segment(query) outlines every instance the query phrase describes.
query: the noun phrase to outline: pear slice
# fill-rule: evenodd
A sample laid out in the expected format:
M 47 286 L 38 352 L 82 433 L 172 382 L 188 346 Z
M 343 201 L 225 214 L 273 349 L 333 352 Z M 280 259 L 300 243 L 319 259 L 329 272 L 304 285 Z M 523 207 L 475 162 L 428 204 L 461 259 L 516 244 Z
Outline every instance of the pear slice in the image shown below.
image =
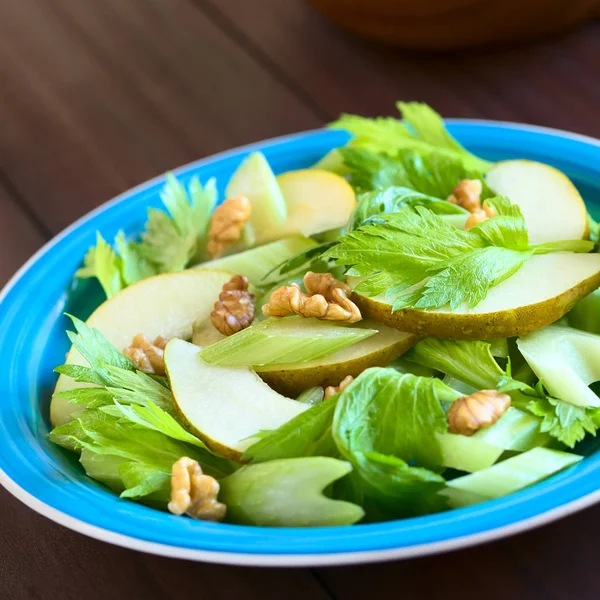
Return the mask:
M 182 419 L 192 433 L 199 437 L 214 451 L 228 458 L 238 460 L 245 449 L 253 443 L 252 437 L 260 431 L 276 429 L 310 407 L 309 406 L 281 396 L 267 385 L 248 367 L 224 367 L 209 365 L 200 358 L 198 347 L 182 340 L 175 339 L 168 343 L 165 352 L 165 363 L 176 407 Z
M 499 162 L 492 166 L 486 174 L 486 183 L 498 194 L 508 196 L 512 202 L 519 206 L 527 223 L 530 244 L 535 244 L 554 241 L 582 239 L 587 237 L 589 232 L 588 227 L 587 211 L 583 199 L 573 184 L 565 174 L 549 165 L 527 160 L 510 160 Z
M 353 299 L 364 316 L 408 332 L 420 335 L 456 339 L 484 339 L 488 340 L 523 335 L 541 328 L 559 319 L 574 306 L 577 301 L 588 294 L 600 285 L 600 254 L 581 254 L 565 252 L 558 252 L 542 255 L 534 255 L 513 275 L 490 290 L 486 298 L 475 307 L 462 306 L 454 310 L 447 308 L 432 310 L 402 309 L 392 313 L 393 300 L 380 296 L 371 298 L 355 293 Z M 357 281 L 348 280 L 351 286 Z
M 196 269 L 174 273 L 155 276 L 144 280 L 123 290 L 100 305 L 88 319 L 87 324 L 101 332 L 117 349 L 121 350 L 130 344 L 133 337 L 139 332 L 152 339 L 159 335 L 170 337 L 190 338 L 192 334 L 192 324 L 196 319 L 208 317 L 224 283 L 231 278 L 231 273 L 223 271 Z M 53 395 L 50 408 L 50 418 L 53 426 L 59 425 L 69 420 L 73 412 L 82 408 L 81 405 L 71 404 L 65 399 Z M 60 375 L 54 392 L 81 387 L 88 387 L 88 384 L 75 382 L 71 377 Z M 66 359 L 67 364 L 88 365 L 82 356 L 73 347 L 69 352 Z
M 286 202 L 273 172 L 264 155 L 259 152 L 254 152 L 244 159 L 232 176 L 227 186 L 225 196 L 229 198 L 240 196 L 245 196 L 250 200 L 252 209 L 250 218 L 245 229 L 244 237 L 248 243 L 249 238 L 258 245 L 283 237 L 280 233 L 285 222 L 287 213 Z
M 356 205 L 356 197 L 352 188 L 344 178 L 332 172 L 316 169 L 307 169 L 288 172 L 277 177 L 277 181 L 285 199 L 287 207 L 287 219 L 283 227 L 283 235 L 287 236 L 298 234 L 309 236 L 340 227 L 345 227 Z
M 356 377 L 367 368 L 375 366 L 385 366 L 412 347 L 420 339 L 416 335 L 408 334 L 373 321 L 363 320 L 353 326 L 370 329 L 377 329 L 378 333 L 355 344 L 324 357 L 303 363 L 295 363 L 259 366 L 254 369 L 263 380 L 280 393 L 295 397 L 310 387 L 337 385 L 348 375 Z

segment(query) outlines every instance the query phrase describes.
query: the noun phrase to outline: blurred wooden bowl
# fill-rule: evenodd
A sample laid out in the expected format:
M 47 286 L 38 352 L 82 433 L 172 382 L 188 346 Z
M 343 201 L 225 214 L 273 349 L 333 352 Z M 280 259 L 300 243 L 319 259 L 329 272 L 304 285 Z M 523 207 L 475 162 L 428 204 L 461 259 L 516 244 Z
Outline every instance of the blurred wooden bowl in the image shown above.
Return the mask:
M 422 50 L 444 50 L 510 42 L 535 38 L 575 26 L 583 22 L 600 16 L 600 0 L 309 0 L 321 13 L 344 29 L 366 38 L 407 48 Z

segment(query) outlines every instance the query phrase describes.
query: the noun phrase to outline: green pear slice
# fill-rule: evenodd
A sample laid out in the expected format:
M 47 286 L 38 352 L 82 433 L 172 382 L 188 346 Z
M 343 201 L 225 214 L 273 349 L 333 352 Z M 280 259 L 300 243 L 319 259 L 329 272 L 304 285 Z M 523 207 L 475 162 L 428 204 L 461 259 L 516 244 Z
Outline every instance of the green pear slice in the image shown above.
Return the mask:
M 286 219 L 287 213 L 286 203 L 282 192 L 272 170 L 263 154 L 259 152 L 254 152 L 243 161 L 232 176 L 226 189 L 226 198 L 245 196 L 251 201 L 252 210 L 250 218 L 245 229 L 250 229 L 252 233 L 249 237 L 254 237 L 255 244 L 259 245 L 282 237 L 281 231 Z
M 349 183 L 341 176 L 325 170 L 313 169 L 306 169 L 287 172 L 278 176 L 277 180 L 286 202 L 288 214 L 283 229 L 285 235 L 302 234 L 308 236 L 345 226 L 356 206 L 356 195 Z
M 168 343 L 165 352 L 165 363 L 176 407 L 180 416 L 190 431 L 200 438 L 214 451 L 228 458 L 239 459 L 244 450 L 254 442 L 253 438 L 259 431 L 276 429 L 310 407 L 280 395 L 269 387 L 249 367 L 225 367 L 209 365 L 200 358 L 198 347 L 182 340 L 175 339 Z
M 356 377 L 367 368 L 375 366 L 385 366 L 412 347 L 420 339 L 416 335 L 405 333 L 370 320 L 363 320 L 353 326 L 370 329 L 377 329 L 378 333 L 355 344 L 324 357 L 303 363 L 295 363 L 259 366 L 254 368 L 263 380 L 280 393 L 295 397 L 310 387 L 337 385 L 348 375 Z
M 509 160 L 497 163 L 490 168 L 486 175 L 486 183 L 498 194 L 508 196 L 512 202 L 519 206 L 527 223 L 530 244 L 535 244 L 554 241 L 582 239 L 588 237 L 588 227 L 587 212 L 583 199 L 573 184 L 565 174 L 549 165 L 527 160 Z
M 117 349 L 121 350 L 129 345 L 136 334 L 141 333 L 152 339 L 159 335 L 170 337 L 190 338 L 192 334 L 192 325 L 195 320 L 208 317 L 224 283 L 231 278 L 231 273 L 223 271 L 195 269 L 176 273 L 155 276 L 144 280 L 123 290 L 100 305 L 87 321 L 88 325 L 100 331 Z M 69 404 L 65 399 L 53 395 L 50 408 L 51 425 L 56 426 L 70 420 L 72 412 L 82 409 L 81 405 Z M 75 382 L 71 377 L 60 375 L 54 392 L 81 387 L 89 385 Z M 66 359 L 66 364 L 88 365 L 82 356 L 73 348 L 69 352 Z
M 392 312 L 393 300 L 380 296 L 371 298 L 355 293 L 353 299 L 360 309 L 363 316 L 416 335 L 458 339 L 489 339 L 513 337 L 532 332 L 556 321 L 572 308 L 577 301 L 588 294 L 600 285 L 600 254 L 583 254 L 558 252 L 544 255 L 535 255 L 516 273 L 490 290 L 486 298 L 473 308 L 464 305 L 454 310 L 447 308 L 433 310 L 403 309 Z M 357 282 L 350 280 L 350 286 Z

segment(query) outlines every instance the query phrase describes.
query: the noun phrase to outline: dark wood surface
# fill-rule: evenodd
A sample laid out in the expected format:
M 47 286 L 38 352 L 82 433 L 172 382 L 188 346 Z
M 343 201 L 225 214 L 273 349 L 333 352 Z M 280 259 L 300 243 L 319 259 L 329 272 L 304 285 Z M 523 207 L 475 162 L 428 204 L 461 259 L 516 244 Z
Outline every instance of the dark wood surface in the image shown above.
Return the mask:
M 565 36 L 530 45 L 452 55 L 417 55 L 367 44 L 339 32 L 298 0 L 0 0 L 0 280 L 4 282 L 40 245 L 80 215 L 127 188 L 175 166 L 233 146 L 320 125 L 343 111 L 370 114 L 390 114 L 396 99 L 419 99 L 430 103 L 446 116 L 488 118 L 530 122 L 600 136 L 600 22 Z M 0 490 L 0 598 L 21 599 L 197 598 L 201 600 L 278 597 L 351 600 L 368 597 L 437 598 L 448 597 L 499 599 L 594 599 L 600 597 L 597 540 L 600 535 L 600 508 L 592 508 L 544 528 L 489 545 L 445 555 L 381 565 L 328 569 L 268 570 L 214 566 L 160 558 L 113 547 L 62 528 L 39 516 Z

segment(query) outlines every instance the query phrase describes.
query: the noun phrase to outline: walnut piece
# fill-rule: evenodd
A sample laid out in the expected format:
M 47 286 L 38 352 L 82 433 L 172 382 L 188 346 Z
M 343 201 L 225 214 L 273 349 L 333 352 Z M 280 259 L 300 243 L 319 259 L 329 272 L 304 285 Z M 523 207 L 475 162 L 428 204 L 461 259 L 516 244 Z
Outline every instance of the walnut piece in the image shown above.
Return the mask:
M 481 209 L 480 207 L 470 214 L 465 223 L 465 230 L 468 230 L 477 225 L 481 223 L 491 217 L 496 216 L 495 210 L 485 201 Z
M 354 376 L 348 375 L 342 380 L 338 386 L 329 386 L 325 388 L 324 397 L 324 401 L 343 391 L 354 380 Z
M 455 204 L 467 210 L 472 213 L 481 208 L 481 203 L 480 196 L 482 192 L 482 182 L 478 180 L 462 179 L 455 187 L 452 194 L 447 199 L 448 202 Z
M 509 395 L 492 390 L 481 390 L 470 395 L 461 397 L 452 403 L 448 412 L 447 417 L 450 432 L 467 436 L 471 436 L 482 427 L 493 425 L 506 411 L 510 407 L 511 399 Z
M 131 345 L 125 348 L 122 353 L 133 362 L 137 369 L 149 374 L 165 375 L 164 349 L 170 338 L 159 335 L 153 342 L 143 334 L 139 333 L 133 339 Z
M 198 462 L 187 457 L 182 457 L 172 465 L 171 488 L 171 500 L 168 505 L 168 510 L 175 515 L 186 514 L 195 519 L 209 521 L 220 521 L 225 517 L 227 509 L 225 504 L 218 502 L 217 498 L 220 488 L 219 483 L 212 477 L 204 474 Z
M 349 286 L 337 280 L 329 273 L 316 273 L 308 271 L 304 277 L 304 283 L 307 293 L 303 293 L 298 285 L 283 286 L 272 292 L 268 303 L 262 307 L 263 313 L 269 317 L 282 317 L 295 314 L 308 318 L 316 318 L 321 320 L 338 321 L 353 323 L 360 321 L 362 317 L 359 309 L 348 297 L 351 292 Z
M 255 308 L 254 302 L 255 296 L 247 290 L 249 283 L 247 277 L 240 275 L 234 275 L 229 282 L 225 283 L 219 296 L 219 300 L 214 305 L 214 309 L 211 313 L 211 322 L 218 331 L 224 335 L 228 336 L 238 332 L 252 324 L 254 318 Z
M 448 202 L 458 205 L 467 210 L 471 213 L 467 219 L 465 225 L 465 231 L 469 229 L 491 217 L 496 216 L 494 209 L 485 202 L 482 207 L 480 198 L 482 191 L 482 182 L 478 180 L 463 179 L 455 187 L 452 194 L 447 199 Z
M 248 220 L 251 214 L 251 204 L 248 198 L 244 196 L 228 199 L 216 208 L 212 216 L 209 231 L 209 240 L 207 244 L 207 251 L 213 257 L 220 255 L 225 249 L 228 246 L 240 239 L 243 227 Z

